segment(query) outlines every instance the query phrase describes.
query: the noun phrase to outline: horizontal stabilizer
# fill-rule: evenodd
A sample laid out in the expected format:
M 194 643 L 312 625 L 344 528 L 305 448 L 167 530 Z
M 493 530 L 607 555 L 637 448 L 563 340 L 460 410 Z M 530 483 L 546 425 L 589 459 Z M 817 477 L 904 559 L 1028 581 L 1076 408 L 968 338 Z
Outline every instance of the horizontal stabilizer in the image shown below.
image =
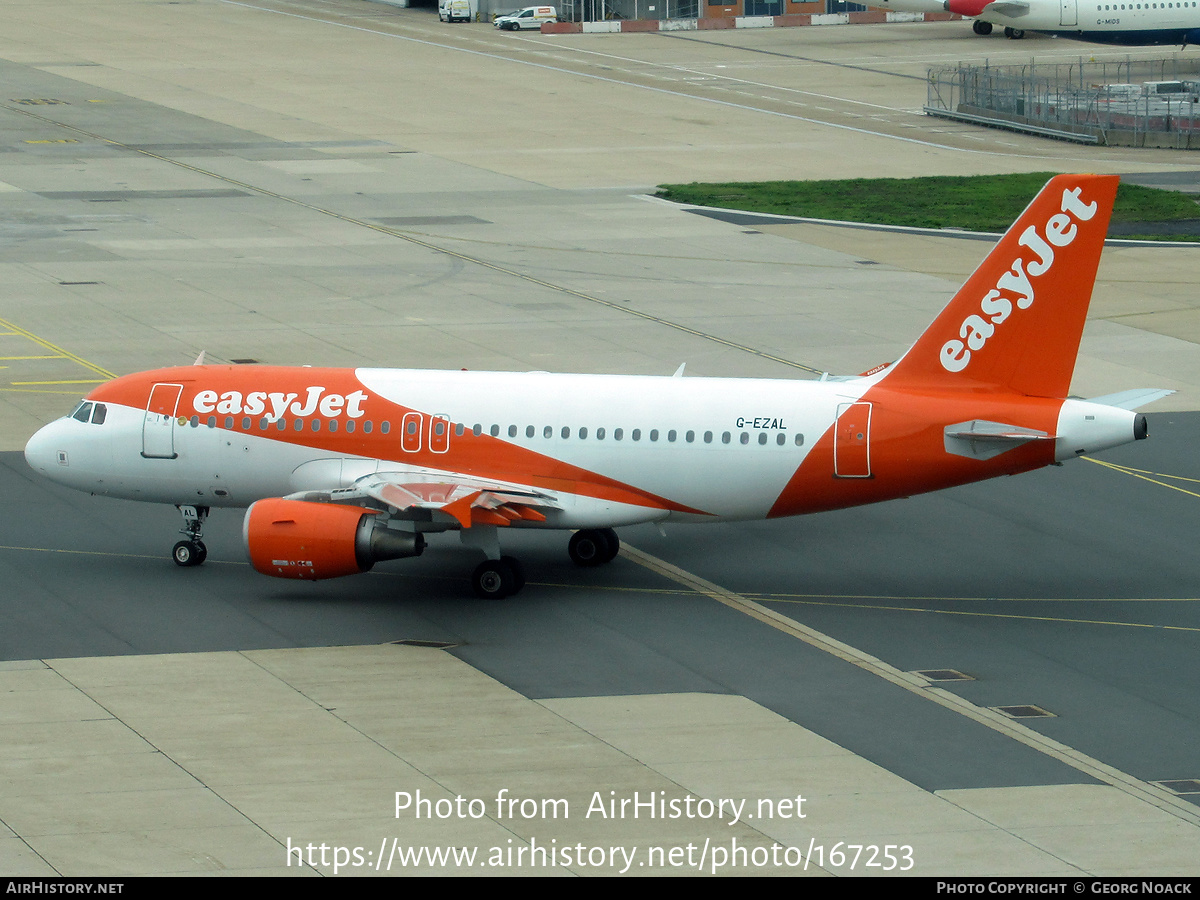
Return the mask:
M 1054 437 L 1045 432 L 986 420 L 973 420 L 947 426 L 944 432 L 945 449 L 947 453 L 977 459 L 988 459 L 1031 441 L 1054 440 Z
M 1135 410 L 1174 393 L 1174 390 L 1166 389 L 1133 389 L 1089 399 L 1087 402 L 1129 410 Z

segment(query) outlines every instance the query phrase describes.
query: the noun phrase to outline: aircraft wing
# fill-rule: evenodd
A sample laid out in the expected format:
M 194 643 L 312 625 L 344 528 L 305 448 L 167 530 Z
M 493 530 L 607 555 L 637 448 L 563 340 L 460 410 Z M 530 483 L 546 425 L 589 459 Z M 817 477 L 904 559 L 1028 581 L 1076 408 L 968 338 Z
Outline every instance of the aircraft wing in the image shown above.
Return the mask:
M 373 473 L 358 479 L 350 488 L 326 491 L 304 491 L 284 499 L 334 502 L 358 502 L 370 498 L 397 511 L 398 517 L 412 517 L 419 511 L 448 516 L 464 528 L 480 525 L 507 526 L 517 521 L 544 522 L 547 516 L 539 509 L 561 509 L 555 495 L 526 488 L 453 475 L 397 471 Z
M 538 511 L 538 507 L 556 509 L 560 506 L 552 496 L 541 492 L 468 478 L 435 479 L 427 476 L 416 479 L 409 473 L 377 473 L 359 480 L 355 486 L 368 495 L 400 511 L 424 509 L 452 516 L 464 528 L 482 524 L 506 526 L 518 520 L 540 522 L 545 521 L 545 514 Z
M 1018 18 L 1028 14 L 1030 10 L 1030 3 L 1025 0 L 997 0 L 985 6 L 981 15 L 985 16 L 990 13 L 1011 18 Z

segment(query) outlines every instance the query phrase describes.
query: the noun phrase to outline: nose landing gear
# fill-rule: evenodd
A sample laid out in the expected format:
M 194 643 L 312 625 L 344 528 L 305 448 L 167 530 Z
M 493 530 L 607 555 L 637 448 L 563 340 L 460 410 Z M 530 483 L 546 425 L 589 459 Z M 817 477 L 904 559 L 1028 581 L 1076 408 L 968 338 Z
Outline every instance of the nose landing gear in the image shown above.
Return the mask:
M 207 557 L 207 548 L 201 539 L 203 523 L 210 511 L 208 506 L 181 505 L 177 507 L 184 518 L 184 527 L 179 531 L 187 538 L 176 543 L 172 552 L 173 562 L 182 567 L 189 567 L 201 565 Z

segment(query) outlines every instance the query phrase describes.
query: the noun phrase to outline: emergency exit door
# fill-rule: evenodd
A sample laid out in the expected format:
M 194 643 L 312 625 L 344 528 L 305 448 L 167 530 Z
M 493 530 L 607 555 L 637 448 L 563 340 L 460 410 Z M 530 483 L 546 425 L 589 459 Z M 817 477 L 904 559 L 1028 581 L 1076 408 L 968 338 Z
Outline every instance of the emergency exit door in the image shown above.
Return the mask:
M 871 478 L 870 457 L 870 435 L 871 403 L 867 402 L 841 403 L 838 408 L 838 418 L 834 433 L 834 476 L 844 478 Z

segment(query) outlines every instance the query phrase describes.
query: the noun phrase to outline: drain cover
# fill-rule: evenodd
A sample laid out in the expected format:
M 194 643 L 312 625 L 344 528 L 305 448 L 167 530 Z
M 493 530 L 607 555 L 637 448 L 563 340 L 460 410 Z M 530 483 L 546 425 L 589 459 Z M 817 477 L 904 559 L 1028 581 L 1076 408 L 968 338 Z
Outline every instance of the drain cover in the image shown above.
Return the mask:
M 949 669 L 934 669 L 930 670 L 916 670 L 914 674 L 936 682 L 973 681 L 974 677 L 957 670 Z
M 991 707 L 995 710 L 1011 718 L 1054 717 L 1054 714 L 1040 707 L 1033 705 L 1016 705 L 1010 706 Z
M 1193 794 L 1200 793 L 1200 779 L 1181 779 L 1177 780 L 1169 780 L 1156 782 L 1171 791 L 1178 794 Z

